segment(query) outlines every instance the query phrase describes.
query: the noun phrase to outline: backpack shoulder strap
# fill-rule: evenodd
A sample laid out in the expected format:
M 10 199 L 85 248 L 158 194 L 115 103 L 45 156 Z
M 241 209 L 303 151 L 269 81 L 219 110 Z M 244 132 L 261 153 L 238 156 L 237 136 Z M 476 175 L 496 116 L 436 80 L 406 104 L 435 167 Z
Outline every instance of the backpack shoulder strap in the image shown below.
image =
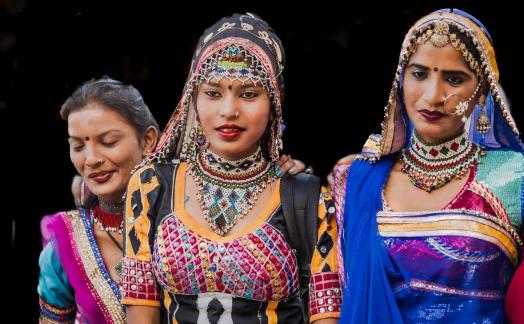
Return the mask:
M 281 199 L 281 203 L 292 248 L 296 250 L 300 273 L 309 273 L 311 260 L 317 240 L 318 216 L 318 208 L 320 193 L 320 178 L 305 173 L 301 173 L 294 176 L 287 175 L 282 178 L 280 191 Z

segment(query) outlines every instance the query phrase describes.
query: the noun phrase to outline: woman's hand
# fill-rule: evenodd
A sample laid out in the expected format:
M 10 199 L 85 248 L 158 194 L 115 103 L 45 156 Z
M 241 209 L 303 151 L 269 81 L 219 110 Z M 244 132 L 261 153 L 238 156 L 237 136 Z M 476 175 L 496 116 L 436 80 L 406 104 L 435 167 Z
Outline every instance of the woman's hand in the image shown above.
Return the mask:
M 82 177 L 79 175 L 75 175 L 72 180 L 71 189 L 74 200 L 75 206 L 78 208 L 87 208 L 91 206 L 95 201 L 96 197 L 89 189 L 84 183 Z
M 350 164 L 354 161 L 357 156 L 357 154 L 350 154 L 337 161 L 337 163 L 336 163 L 327 177 L 328 185 L 328 191 L 333 192 L 335 177 L 335 172 L 337 167 L 341 165 Z
M 75 175 L 72 180 L 71 187 L 72 194 L 74 199 L 75 206 L 79 209 L 82 205 L 82 191 L 83 181 L 81 176 L 79 175 Z
M 283 154 L 277 163 L 280 167 L 280 175 L 278 171 L 277 172 L 277 176 L 282 176 L 286 174 L 288 172 L 292 175 L 294 175 L 301 172 L 305 170 L 305 165 L 302 161 L 294 159 L 292 159 L 290 155 Z

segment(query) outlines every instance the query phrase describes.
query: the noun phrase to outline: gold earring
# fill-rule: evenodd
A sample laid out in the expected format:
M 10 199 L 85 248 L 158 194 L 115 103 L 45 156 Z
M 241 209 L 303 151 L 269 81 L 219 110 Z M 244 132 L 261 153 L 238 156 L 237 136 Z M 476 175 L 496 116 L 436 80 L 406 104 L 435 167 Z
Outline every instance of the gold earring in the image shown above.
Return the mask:
M 477 132 L 481 134 L 485 134 L 488 133 L 491 127 L 491 122 L 488 116 L 486 111 L 485 102 L 486 98 L 485 95 L 481 95 L 479 99 L 479 103 L 481 111 L 476 123 L 476 128 Z
M 203 131 L 199 123 L 198 123 L 197 127 L 196 136 L 195 140 L 198 146 L 202 149 L 208 148 L 207 147 L 207 140 Z

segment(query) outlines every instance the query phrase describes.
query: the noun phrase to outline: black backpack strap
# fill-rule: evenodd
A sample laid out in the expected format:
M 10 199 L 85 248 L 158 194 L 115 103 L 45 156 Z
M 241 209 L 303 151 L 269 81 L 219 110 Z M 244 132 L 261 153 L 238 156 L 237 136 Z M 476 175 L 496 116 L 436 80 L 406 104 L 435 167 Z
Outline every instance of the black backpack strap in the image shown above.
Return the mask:
M 280 190 L 281 202 L 291 247 L 296 251 L 299 271 L 300 296 L 302 301 L 304 320 L 308 322 L 308 306 L 310 274 L 310 264 L 317 241 L 318 219 L 318 209 L 321 186 L 319 177 L 303 173 L 300 173 L 294 176 L 287 175 L 282 178 Z

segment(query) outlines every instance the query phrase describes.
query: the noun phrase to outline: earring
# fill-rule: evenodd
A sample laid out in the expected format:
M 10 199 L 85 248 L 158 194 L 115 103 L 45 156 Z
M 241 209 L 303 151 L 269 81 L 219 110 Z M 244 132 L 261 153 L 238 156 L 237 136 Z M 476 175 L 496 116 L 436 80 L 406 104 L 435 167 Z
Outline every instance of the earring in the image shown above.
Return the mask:
M 485 95 L 481 95 L 479 99 L 479 104 L 481 111 L 476 123 L 476 128 L 477 132 L 481 134 L 485 134 L 488 133 L 491 127 L 491 122 L 488 116 L 486 111 L 485 102 L 486 98 Z
M 208 145 L 208 143 L 204 133 L 199 123 L 198 122 L 196 134 L 196 139 L 195 139 L 197 144 L 200 148 L 201 149 L 206 149 Z

